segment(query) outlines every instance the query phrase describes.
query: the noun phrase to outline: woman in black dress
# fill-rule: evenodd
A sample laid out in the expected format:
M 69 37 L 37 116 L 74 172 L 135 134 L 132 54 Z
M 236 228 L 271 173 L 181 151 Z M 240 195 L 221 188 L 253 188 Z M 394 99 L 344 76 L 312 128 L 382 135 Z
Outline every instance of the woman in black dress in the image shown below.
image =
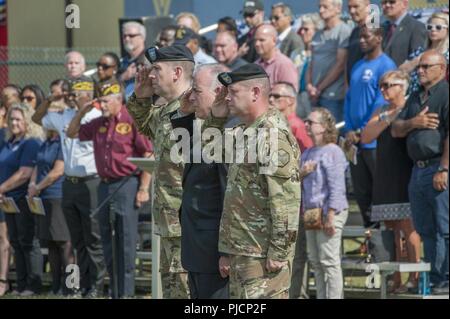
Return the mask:
M 400 138 L 393 138 L 391 134 L 391 124 L 404 108 L 406 101 L 406 94 L 409 83 L 409 76 L 401 71 L 389 71 L 380 79 L 380 88 L 383 95 L 388 104 L 375 112 L 363 132 L 361 137 L 362 143 L 369 143 L 377 138 L 377 163 L 374 184 L 373 203 L 371 220 L 375 222 L 383 221 L 386 227 L 395 231 L 396 260 L 400 262 L 402 250 L 402 234 L 405 238 L 408 262 L 420 262 L 420 238 L 414 229 L 411 218 L 408 194 L 408 185 L 410 178 L 413 164 L 407 153 L 406 139 Z M 402 286 L 400 273 L 396 273 L 390 291 L 398 293 L 405 292 L 409 289 L 414 289 L 417 285 L 417 273 L 411 273 L 407 283 Z

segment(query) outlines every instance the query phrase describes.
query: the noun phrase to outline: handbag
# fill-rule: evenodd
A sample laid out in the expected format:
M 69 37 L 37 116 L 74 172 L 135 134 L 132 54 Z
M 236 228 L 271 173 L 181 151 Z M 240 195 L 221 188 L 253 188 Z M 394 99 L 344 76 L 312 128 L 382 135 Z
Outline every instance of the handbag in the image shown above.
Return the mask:
M 322 216 L 322 208 L 316 208 L 312 209 L 309 209 L 304 211 L 303 218 L 306 231 L 307 230 L 319 230 L 323 229 Z

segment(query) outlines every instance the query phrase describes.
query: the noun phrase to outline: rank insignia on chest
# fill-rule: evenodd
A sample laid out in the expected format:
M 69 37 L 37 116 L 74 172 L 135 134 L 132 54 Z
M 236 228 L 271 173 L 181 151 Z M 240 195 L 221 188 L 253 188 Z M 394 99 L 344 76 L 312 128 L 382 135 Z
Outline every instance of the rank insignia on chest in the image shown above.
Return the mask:
M 107 128 L 103 126 L 101 127 L 100 127 L 98 131 L 99 131 L 99 133 L 103 134 L 107 132 Z
M 118 123 L 115 128 L 116 132 L 122 135 L 125 135 L 130 133 L 132 128 L 131 129 L 131 125 L 127 123 Z

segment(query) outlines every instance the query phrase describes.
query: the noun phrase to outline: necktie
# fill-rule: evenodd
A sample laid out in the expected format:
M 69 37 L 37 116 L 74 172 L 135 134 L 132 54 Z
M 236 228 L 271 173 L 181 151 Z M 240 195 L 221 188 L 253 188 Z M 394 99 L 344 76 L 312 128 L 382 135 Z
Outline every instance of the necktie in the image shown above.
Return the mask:
M 387 38 L 387 42 L 385 43 L 389 43 L 389 42 L 391 39 L 396 29 L 396 25 L 395 23 L 391 23 L 389 24 L 389 28 L 386 38 Z

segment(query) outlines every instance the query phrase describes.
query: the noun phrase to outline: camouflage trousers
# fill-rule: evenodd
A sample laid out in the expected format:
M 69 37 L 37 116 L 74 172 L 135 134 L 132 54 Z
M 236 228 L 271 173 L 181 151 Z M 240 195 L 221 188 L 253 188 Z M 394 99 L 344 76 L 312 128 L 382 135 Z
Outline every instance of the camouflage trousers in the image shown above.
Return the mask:
M 259 258 L 243 256 L 230 255 L 230 276 L 229 280 L 230 298 L 235 299 L 287 299 L 289 296 L 289 290 L 292 268 L 292 260 L 289 260 L 287 265 L 277 272 L 269 273 L 266 269 L 266 258 Z
M 160 269 L 162 285 L 163 299 L 189 299 L 188 275 L 186 270 L 184 270 L 181 264 L 181 237 L 160 237 Z

